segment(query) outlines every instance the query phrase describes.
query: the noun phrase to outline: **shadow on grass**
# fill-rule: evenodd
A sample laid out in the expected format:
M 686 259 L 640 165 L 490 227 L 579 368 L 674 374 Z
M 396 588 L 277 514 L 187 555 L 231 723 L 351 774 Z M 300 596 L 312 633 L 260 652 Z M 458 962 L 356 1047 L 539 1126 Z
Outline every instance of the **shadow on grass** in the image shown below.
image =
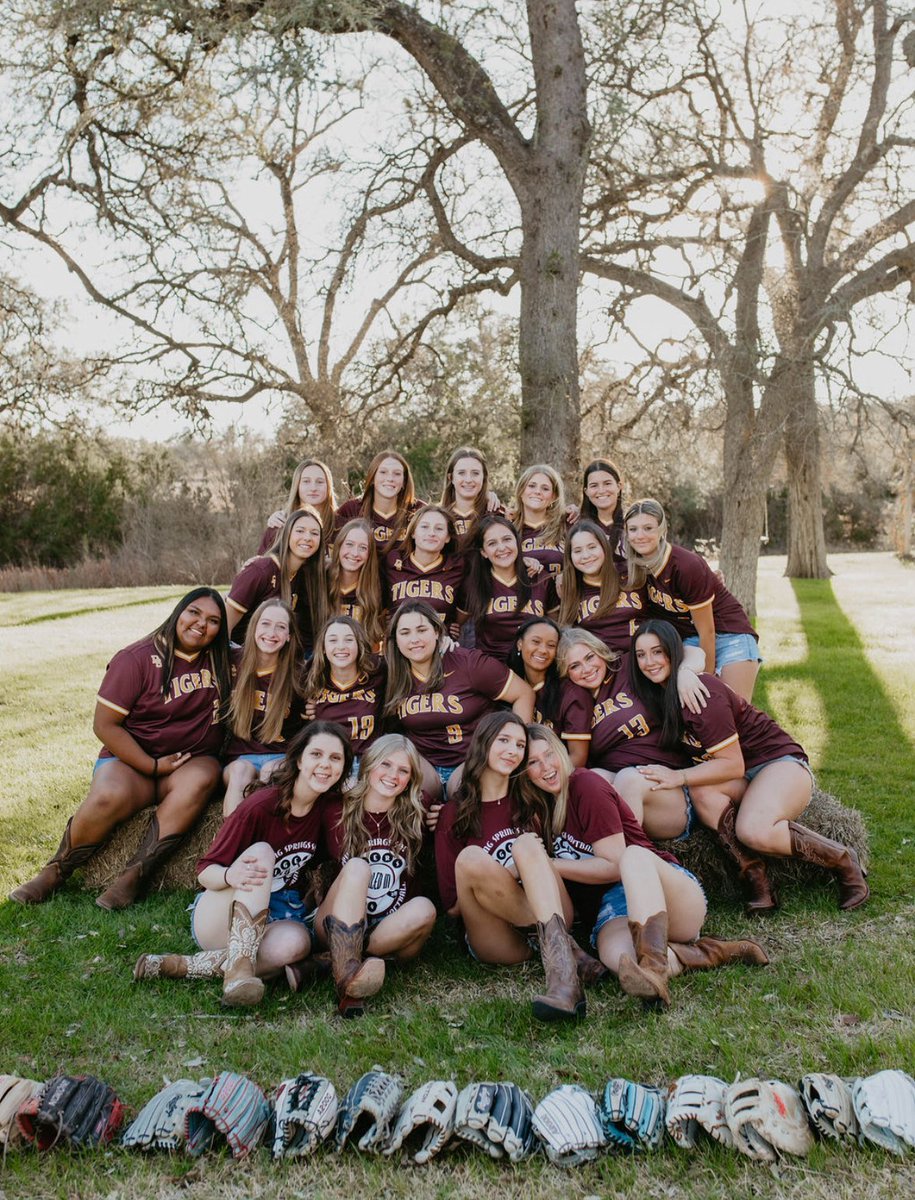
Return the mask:
M 800 609 L 801 623 L 809 649 L 803 662 L 763 669 L 753 700 L 761 707 L 769 709 L 768 683 L 811 681 L 819 693 L 826 719 L 826 743 L 817 776 L 819 784 L 846 804 L 860 809 L 867 821 L 872 853 L 871 884 L 875 899 L 910 899 L 915 868 L 912 810 L 913 773 L 913 747 L 899 721 L 894 705 L 868 660 L 857 632 L 838 604 L 829 580 L 792 580 L 792 586 Z

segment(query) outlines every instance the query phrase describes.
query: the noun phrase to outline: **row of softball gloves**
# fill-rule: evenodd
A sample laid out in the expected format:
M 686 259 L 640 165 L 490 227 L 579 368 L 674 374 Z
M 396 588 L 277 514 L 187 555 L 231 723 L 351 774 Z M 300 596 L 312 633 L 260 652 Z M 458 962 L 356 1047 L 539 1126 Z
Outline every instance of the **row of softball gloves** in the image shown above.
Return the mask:
M 275 1158 L 309 1155 L 333 1135 L 339 1150 L 352 1140 L 361 1150 L 392 1155 L 402 1151 L 418 1164 L 430 1161 L 453 1137 L 473 1143 L 493 1157 L 519 1161 L 542 1146 L 553 1163 L 571 1166 L 594 1159 L 607 1148 L 633 1152 L 660 1148 L 666 1132 L 682 1149 L 694 1149 L 705 1136 L 761 1161 L 773 1162 L 782 1155 L 806 1155 L 813 1143 L 811 1128 L 827 1139 L 869 1141 L 900 1155 L 915 1144 L 915 1081 L 901 1070 L 887 1070 L 853 1081 L 826 1074 L 804 1075 L 798 1090 L 778 1080 L 747 1079 L 730 1085 L 711 1075 L 680 1076 L 666 1091 L 618 1078 L 609 1080 L 598 1100 L 579 1085 L 561 1085 L 535 1106 L 528 1094 L 514 1083 L 472 1083 L 459 1092 L 453 1081 L 426 1082 L 404 1101 L 404 1081 L 377 1068 L 360 1077 L 341 1102 L 331 1081 L 309 1072 L 280 1083 L 271 1099 L 248 1077 L 227 1071 L 213 1079 L 179 1080 L 160 1091 L 144 1107 L 121 1138 L 125 1146 L 201 1154 L 224 1138 L 235 1157 L 242 1158 L 266 1139 Z M 88 1148 L 111 1141 L 121 1123 L 123 1107 L 110 1087 L 91 1076 L 59 1076 L 45 1083 L 0 1075 L 0 1144 L 26 1140 L 45 1150 L 59 1143 Z

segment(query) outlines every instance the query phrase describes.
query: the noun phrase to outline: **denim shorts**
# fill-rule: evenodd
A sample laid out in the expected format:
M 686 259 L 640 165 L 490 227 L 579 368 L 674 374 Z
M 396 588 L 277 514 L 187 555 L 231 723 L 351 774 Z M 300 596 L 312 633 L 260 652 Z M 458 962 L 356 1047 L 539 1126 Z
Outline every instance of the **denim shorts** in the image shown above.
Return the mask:
M 812 782 L 815 782 L 812 770 L 806 760 L 794 755 L 786 754 L 757 765 L 746 770 L 745 777 L 747 780 L 751 781 L 763 770 L 768 766 L 775 763 L 786 762 L 792 762 L 797 764 L 804 768 L 810 777 Z
M 291 920 L 303 924 L 313 938 L 317 908 L 308 909 L 299 892 L 295 889 L 284 889 L 271 893 L 268 910 L 268 923 L 284 920 Z M 196 945 L 201 946 L 195 934 L 194 923 L 194 913 L 198 904 L 205 893 L 205 889 L 198 892 L 187 909 L 191 916 L 191 935 Z
M 685 797 L 686 813 L 686 822 L 684 831 L 673 840 L 678 841 L 686 841 L 692 834 L 700 823 L 694 806 L 688 785 L 683 785 L 683 789 Z
M 233 761 L 241 761 L 249 763 L 259 772 L 268 763 L 281 760 L 284 756 L 283 754 L 266 753 L 264 754 L 243 754 L 236 757 Z
M 752 635 L 743 633 L 715 633 L 716 675 L 720 675 L 722 667 L 738 662 L 749 661 L 763 662 L 759 650 L 758 642 Z M 684 639 L 684 645 L 700 646 L 699 636 L 691 636 Z
M 441 781 L 443 788 L 446 788 L 451 777 L 457 769 L 457 767 L 447 767 L 435 766 L 434 769 Z
M 599 910 L 591 936 L 591 944 L 593 948 L 597 943 L 597 936 L 601 928 L 613 919 L 628 916 L 628 911 L 624 888 L 621 882 L 612 885 L 603 895 Z M 700 882 L 694 874 L 679 864 L 669 864 L 684 873 L 698 885 L 704 896 L 704 891 Z

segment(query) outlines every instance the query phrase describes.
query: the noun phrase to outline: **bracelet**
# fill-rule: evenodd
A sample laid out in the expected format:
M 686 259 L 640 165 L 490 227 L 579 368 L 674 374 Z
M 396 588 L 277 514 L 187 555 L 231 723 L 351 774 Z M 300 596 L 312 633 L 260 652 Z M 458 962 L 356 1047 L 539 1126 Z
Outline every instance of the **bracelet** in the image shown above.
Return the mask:
M 229 867 L 225 867 L 224 870 L 224 884 L 226 888 L 231 887 L 228 880 L 227 875 Z

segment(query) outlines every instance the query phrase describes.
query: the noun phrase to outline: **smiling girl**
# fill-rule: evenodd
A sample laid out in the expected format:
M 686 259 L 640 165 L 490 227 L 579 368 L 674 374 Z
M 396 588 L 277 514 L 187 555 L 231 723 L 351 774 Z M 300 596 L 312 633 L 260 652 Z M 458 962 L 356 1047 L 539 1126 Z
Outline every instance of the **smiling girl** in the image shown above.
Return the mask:
M 277 510 L 270 515 L 265 532 L 258 548 L 259 556 L 267 553 L 275 541 L 278 532 L 284 525 L 289 513 L 297 509 L 308 507 L 314 508 L 321 520 L 325 543 L 329 542 L 333 532 L 336 503 L 331 472 L 327 465 L 317 459 L 306 459 L 298 464 L 294 472 L 285 508 Z
M 252 614 L 243 649 L 233 651 L 234 682 L 229 717 L 231 736 L 226 752 L 227 764 L 223 772 L 225 787 L 223 812 L 226 817 L 241 803 L 246 788 L 256 780 L 267 783 L 273 770 L 282 760 L 287 742 L 301 726 L 301 699 L 297 677 L 301 652 L 295 618 L 290 606 L 279 600 L 266 600 Z
M 346 1017 L 361 1015 L 364 999 L 378 991 L 384 979 L 386 957 L 402 963 L 416 957 L 432 931 L 436 915 L 433 903 L 416 891 L 416 871 L 422 845 L 425 820 L 421 788 L 422 772 L 417 751 L 403 735 L 391 734 L 381 737 L 362 757 L 357 784 L 342 797 L 325 805 L 323 829 L 328 852 L 341 868 L 317 913 L 316 928 L 319 938 L 329 946 L 340 1014 Z M 363 945 L 369 957 L 363 961 Z
M 458 595 L 465 573 L 465 559 L 458 547 L 458 538 L 452 516 L 444 506 L 426 505 L 419 509 L 410 521 L 401 544 L 389 550 L 383 558 L 386 605 L 393 612 L 406 600 L 423 599 L 438 613 L 447 627 L 456 621 L 458 609 Z
M 384 633 L 385 621 L 385 606 L 380 559 L 371 524 L 363 518 L 357 518 L 344 524 L 336 536 L 331 550 L 328 577 L 330 615 L 345 615 L 353 618 L 362 625 L 372 645 L 379 648 Z
M 218 782 L 220 773 L 219 754 L 231 688 L 226 612 L 222 597 L 213 588 L 201 587 L 187 593 L 152 634 L 118 652 L 109 663 L 97 697 L 93 728 L 102 745 L 88 794 L 69 822 L 56 854 L 34 878 L 14 889 L 9 898 L 23 904 L 43 903 L 109 839 L 118 825 L 152 804 L 157 808 L 137 851 L 111 886 L 96 901 L 105 909 L 127 908 L 141 894 L 154 868 L 168 856 L 197 821 Z
M 319 635 L 304 687 L 307 717 L 336 722 L 348 730 L 352 747 L 357 760 L 380 734 L 385 688 L 386 668 L 384 660 L 374 653 L 365 633 L 359 623 L 350 617 L 336 617 L 329 620 Z
M 567 521 L 562 481 L 556 471 L 546 464 L 539 464 L 526 468 L 519 478 L 508 514 L 519 530 L 522 553 L 536 560 L 552 574 L 558 574 L 562 565 L 562 551 Z
M 413 478 L 409 465 L 403 456 L 392 450 L 385 450 L 375 456 L 368 467 L 362 496 L 344 502 L 337 510 L 335 524 L 338 530 L 350 520 L 360 516 L 371 523 L 379 549 L 387 548 L 400 538 L 410 518 L 420 505 L 416 500 Z
M 290 604 L 295 614 L 303 649 L 306 654 L 311 652 L 314 629 L 320 628 L 326 618 L 328 601 L 323 528 L 318 513 L 309 507 L 294 511 L 288 517 L 269 554 L 251 559 L 236 575 L 227 597 L 229 630 L 240 645 L 244 640 L 252 609 L 266 599 L 277 597 Z
M 558 619 L 562 626 L 575 626 L 589 631 L 599 638 L 611 651 L 620 652 L 628 649 L 632 634 L 647 614 L 648 600 L 646 589 L 629 587 L 621 580 L 605 532 L 593 521 L 583 518 L 570 529 L 565 548 L 563 568 L 558 585 L 562 600 Z

